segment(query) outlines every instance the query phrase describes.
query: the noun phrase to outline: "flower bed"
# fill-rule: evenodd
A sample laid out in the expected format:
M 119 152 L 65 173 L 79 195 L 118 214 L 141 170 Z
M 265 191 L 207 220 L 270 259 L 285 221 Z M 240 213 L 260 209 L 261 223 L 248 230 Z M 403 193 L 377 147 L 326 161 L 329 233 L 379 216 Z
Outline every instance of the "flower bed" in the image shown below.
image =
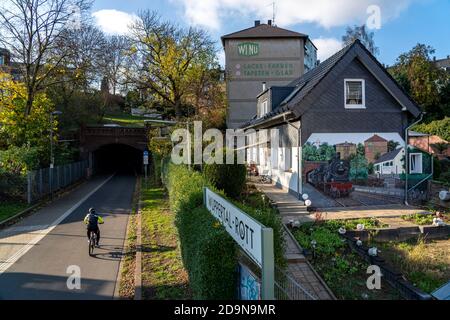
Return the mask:
M 336 221 L 326 221 L 315 223 L 307 223 L 292 231 L 293 235 L 299 243 L 306 251 L 312 265 L 322 277 L 338 299 L 401 299 L 399 292 L 382 280 L 382 286 L 380 290 L 368 290 L 366 283 L 368 277 L 367 272 L 368 262 L 352 251 L 343 238 L 338 233 L 339 228 L 343 226 L 347 229 L 355 228 L 357 224 L 364 224 L 366 228 L 380 227 L 380 223 L 374 219 L 357 219 L 359 220 Z

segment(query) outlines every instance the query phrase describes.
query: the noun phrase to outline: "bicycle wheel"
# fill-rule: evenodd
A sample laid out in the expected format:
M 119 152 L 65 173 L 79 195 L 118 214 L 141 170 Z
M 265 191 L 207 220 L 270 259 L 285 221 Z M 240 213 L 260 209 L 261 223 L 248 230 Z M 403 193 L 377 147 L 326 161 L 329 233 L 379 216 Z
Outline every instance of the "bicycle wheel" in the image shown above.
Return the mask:
M 92 232 L 89 240 L 89 255 L 92 256 L 93 254 L 94 249 L 95 245 L 95 236 Z

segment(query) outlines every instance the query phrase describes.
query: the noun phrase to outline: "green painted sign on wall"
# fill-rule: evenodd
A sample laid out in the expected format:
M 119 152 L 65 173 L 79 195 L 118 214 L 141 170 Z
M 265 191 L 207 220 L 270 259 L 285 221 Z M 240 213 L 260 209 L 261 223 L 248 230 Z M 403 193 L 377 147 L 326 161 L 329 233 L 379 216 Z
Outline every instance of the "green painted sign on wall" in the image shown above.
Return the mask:
M 237 46 L 238 50 L 238 54 L 241 56 L 257 56 L 259 53 L 259 44 L 257 43 L 245 42 L 247 43 L 242 43 Z

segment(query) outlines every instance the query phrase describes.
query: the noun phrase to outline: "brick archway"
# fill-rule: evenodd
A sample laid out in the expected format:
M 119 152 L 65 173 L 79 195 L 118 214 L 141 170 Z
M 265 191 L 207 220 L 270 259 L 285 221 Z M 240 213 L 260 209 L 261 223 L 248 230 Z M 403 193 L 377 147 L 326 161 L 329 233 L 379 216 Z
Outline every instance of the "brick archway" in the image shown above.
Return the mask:
M 114 144 L 121 144 L 129 146 L 142 151 L 147 150 L 148 140 L 147 129 L 145 128 L 108 127 L 85 127 L 81 129 L 80 136 L 80 149 L 82 156 L 87 157 L 91 153 L 103 146 Z

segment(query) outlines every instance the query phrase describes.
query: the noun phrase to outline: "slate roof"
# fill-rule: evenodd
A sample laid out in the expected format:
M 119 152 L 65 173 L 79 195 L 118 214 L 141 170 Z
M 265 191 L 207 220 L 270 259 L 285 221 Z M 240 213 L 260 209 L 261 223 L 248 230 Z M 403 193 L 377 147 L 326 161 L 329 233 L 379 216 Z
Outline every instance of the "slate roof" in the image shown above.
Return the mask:
M 384 154 L 378 159 L 373 163 L 375 164 L 382 163 L 387 161 L 391 161 L 395 159 L 395 158 L 403 149 L 404 148 L 399 148 Z
M 290 95 L 289 94 L 279 106 L 264 116 L 255 120 L 250 121 L 243 125 L 244 128 L 250 126 L 262 123 L 276 116 L 293 110 L 296 105 L 311 92 L 332 69 L 350 52 L 355 52 L 355 55 L 362 59 L 370 58 L 369 62 L 375 62 L 375 66 L 381 69 L 385 78 L 387 75 L 387 81 L 391 80 L 390 87 L 398 93 L 398 95 L 403 95 L 401 98 L 404 103 L 408 104 L 408 109 L 416 118 L 420 113 L 420 108 L 398 84 L 375 57 L 373 56 L 359 40 L 355 40 L 353 43 L 348 45 L 317 66 L 300 77 L 287 85 L 291 87 L 295 86 L 295 88 Z
M 300 98 L 306 95 L 331 69 L 345 54 L 352 46 L 352 44 L 342 49 L 326 60 L 321 63 L 316 67 L 312 69 L 299 78 L 291 82 L 286 86 L 292 87 L 296 87 L 291 94 L 287 96 L 279 106 L 264 116 L 255 120 L 247 122 L 244 126 L 245 127 L 252 124 L 256 124 L 279 114 L 289 111 L 287 103 L 295 96 L 300 93 Z
M 259 24 L 261 25 L 251 27 L 240 31 L 225 35 L 221 37 L 223 44 L 226 39 L 243 39 L 266 38 L 308 38 L 308 36 L 304 34 L 292 31 L 275 26 L 271 26 L 266 24 Z

